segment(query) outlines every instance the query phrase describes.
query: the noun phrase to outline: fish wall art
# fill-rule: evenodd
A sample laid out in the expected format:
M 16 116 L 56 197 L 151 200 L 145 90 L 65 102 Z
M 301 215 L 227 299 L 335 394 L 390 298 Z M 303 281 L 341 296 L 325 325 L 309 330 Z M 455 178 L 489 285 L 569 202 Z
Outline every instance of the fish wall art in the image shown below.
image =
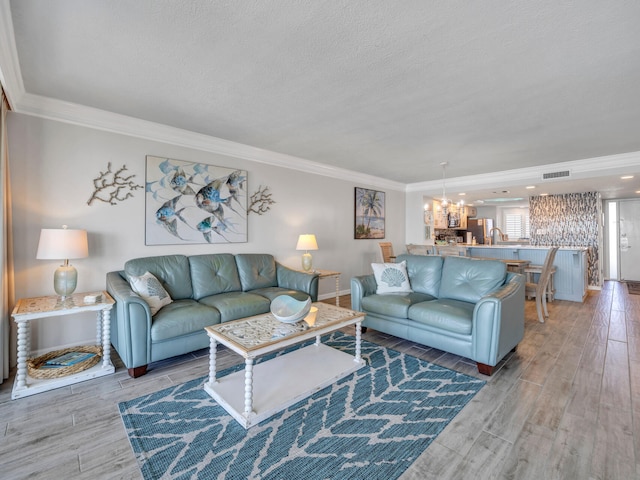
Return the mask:
M 152 156 L 146 156 L 146 184 L 145 189 L 146 207 L 145 245 L 221 243 L 238 243 L 247 242 L 247 171 L 205 164 Z

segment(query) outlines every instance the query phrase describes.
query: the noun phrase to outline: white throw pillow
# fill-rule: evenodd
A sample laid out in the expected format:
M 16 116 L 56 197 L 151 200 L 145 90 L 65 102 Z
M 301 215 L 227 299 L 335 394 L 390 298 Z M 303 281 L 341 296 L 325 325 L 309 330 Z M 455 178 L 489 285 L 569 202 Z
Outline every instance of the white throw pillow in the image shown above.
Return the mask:
M 148 303 L 152 315 L 154 315 L 164 306 L 169 304 L 173 301 L 168 293 L 164 288 L 160 282 L 154 275 L 147 271 L 141 276 L 129 276 L 129 281 L 132 288 L 138 294 Z
M 377 286 L 376 294 L 395 293 L 411 293 L 412 291 L 406 268 L 406 260 L 399 263 L 381 263 L 383 264 L 371 263 L 373 269 Z

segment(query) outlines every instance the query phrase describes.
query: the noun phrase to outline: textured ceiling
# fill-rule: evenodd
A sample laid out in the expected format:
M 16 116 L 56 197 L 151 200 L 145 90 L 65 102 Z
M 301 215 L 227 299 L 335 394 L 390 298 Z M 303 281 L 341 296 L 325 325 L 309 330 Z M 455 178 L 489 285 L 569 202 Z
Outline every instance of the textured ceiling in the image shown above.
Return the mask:
M 10 5 L 21 74 L 26 92 L 163 124 L 407 184 L 442 178 L 441 162 L 448 161 L 447 177 L 458 177 L 640 151 L 640 1 L 439 2 L 422 0 L 397 2 L 364 0 L 313 1 L 71 0 L 13 0 Z

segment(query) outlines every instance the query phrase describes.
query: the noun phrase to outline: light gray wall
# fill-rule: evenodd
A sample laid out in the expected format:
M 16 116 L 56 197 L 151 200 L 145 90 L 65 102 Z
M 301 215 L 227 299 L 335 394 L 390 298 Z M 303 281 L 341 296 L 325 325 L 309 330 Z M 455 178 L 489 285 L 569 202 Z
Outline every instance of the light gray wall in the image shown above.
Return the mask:
M 105 289 L 105 272 L 121 269 L 125 261 L 131 258 L 175 253 L 190 254 L 227 252 L 272 253 L 280 263 L 299 269 L 301 252 L 294 250 L 300 233 L 316 233 L 320 250 L 313 252 L 314 267 L 342 271 L 340 289 L 348 294 L 350 277 L 370 272 L 370 263 L 379 260 L 378 240 L 354 240 L 354 187 L 374 188 L 386 192 L 386 241 L 392 241 L 397 251 L 402 251 L 405 241 L 405 200 L 403 192 L 350 182 L 153 141 L 110 133 L 10 112 L 8 119 L 11 185 L 13 197 L 13 238 L 15 247 L 16 297 L 20 298 L 53 294 L 53 273 L 59 262 L 35 259 L 40 228 L 58 228 L 63 224 L 87 230 L 89 237 L 89 257 L 70 262 L 77 268 L 79 277 L 77 293 Z M 88 207 L 87 202 L 93 192 L 93 179 L 111 163 L 114 169 L 126 165 L 139 184 L 144 184 L 146 154 L 248 170 L 248 194 L 255 192 L 260 185 L 268 185 L 276 202 L 267 214 L 261 216 L 251 213 L 248 218 L 248 243 L 238 244 L 144 246 L 144 194 L 142 190 L 134 191 L 134 197 L 114 206 L 98 201 Z M 92 341 L 96 338 L 94 317 L 76 316 L 38 320 L 33 330 L 32 347 L 35 351 Z M 336 288 L 332 278 L 320 282 L 320 298 L 330 297 Z
M 405 234 L 406 240 L 406 244 L 423 244 L 427 243 L 425 237 L 424 206 L 425 200 L 422 192 L 407 192 L 406 197 L 406 207 L 405 218 L 406 230 Z M 403 245 L 401 250 L 394 252 L 397 253 L 401 253 L 407 248 Z
M 495 220 L 493 221 L 497 221 L 497 210 L 495 206 L 478 206 L 476 207 L 477 211 L 477 214 L 475 218 L 490 218 Z

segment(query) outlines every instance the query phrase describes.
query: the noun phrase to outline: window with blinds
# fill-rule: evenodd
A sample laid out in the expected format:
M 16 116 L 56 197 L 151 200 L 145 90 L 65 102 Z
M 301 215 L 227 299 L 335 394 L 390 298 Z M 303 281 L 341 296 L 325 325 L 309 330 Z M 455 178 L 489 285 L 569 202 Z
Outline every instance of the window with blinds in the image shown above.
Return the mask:
M 507 213 L 504 218 L 505 222 L 505 232 L 511 240 L 512 239 L 529 238 L 529 217 L 528 213 L 525 214 L 521 213 L 517 214 Z

